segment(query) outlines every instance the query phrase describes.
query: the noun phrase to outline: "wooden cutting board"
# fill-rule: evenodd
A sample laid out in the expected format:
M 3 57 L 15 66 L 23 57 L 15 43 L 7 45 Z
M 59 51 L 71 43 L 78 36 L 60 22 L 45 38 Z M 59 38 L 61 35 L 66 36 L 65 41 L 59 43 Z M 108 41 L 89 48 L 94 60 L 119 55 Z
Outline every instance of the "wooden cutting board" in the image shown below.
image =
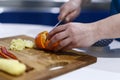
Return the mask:
M 38 50 L 34 48 L 35 49 L 25 49 L 21 51 L 13 51 L 9 50 L 10 51 L 19 58 L 19 60 L 23 63 L 27 65 L 27 71 L 23 74 L 19 76 L 13 76 L 8 74 L 1 71 L 0 72 L 0 80 L 40 80 L 49 79 L 63 74 L 77 69 L 88 65 L 96 62 L 96 57 L 91 56 L 81 52 L 74 51 L 74 50 L 63 52 L 56 52 L 58 53 L 51 52 L 40 50 Z M 30 37 L 24 35 L 20 35 L 20 36 L 9 37 L 0 39 L 0 46 L 4 46 L 8 49 L 9 49 L 9 46 L 12 39 L 16 39 L 19 38 L 23 39 L 30 40 L 34 41 L 34 39 Z

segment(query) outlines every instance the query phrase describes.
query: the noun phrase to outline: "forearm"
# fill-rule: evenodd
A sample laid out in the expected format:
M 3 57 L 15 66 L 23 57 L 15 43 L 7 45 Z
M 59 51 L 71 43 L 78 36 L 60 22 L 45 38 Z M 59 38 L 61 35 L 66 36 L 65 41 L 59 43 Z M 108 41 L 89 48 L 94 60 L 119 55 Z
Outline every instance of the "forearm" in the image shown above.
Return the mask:
M 98 21 L 94 23 L 93 23 L 96 27 L 96 31 L 97 35 L 95 35 L 99 37 L 99 39 L 105 39 L 116 38 L 120 38 L 120 14 L 115 14 L 117 15 L 114 15 L 105 19 Z

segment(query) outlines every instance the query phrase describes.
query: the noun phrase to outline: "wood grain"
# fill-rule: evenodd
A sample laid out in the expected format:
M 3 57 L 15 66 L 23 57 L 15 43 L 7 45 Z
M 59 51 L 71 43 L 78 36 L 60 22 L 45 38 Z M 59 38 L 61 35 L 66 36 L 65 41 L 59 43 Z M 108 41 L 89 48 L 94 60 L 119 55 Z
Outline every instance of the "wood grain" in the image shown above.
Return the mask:
M 97 58 L 86 54 L 81 52 L 73 51 L 74 50 L 63 52 L 56 52 L 58 53 L 47 51 L 42 50 L 38 50 L 35 48 L 33 49 L 25 49 L 21 51 L 14 51 L 8 50 L 15 54 L 21 62 L 27 65 L 27 71 L 23 74 L 19 76 L 13 76 L 1 71 L 0 72 L 0 80 L 40 80 L 49 79 L 66 73 L 77 69 L 88 65 L 96 62 L 97 60 Z M 22 35 L 18 36 L 11 37 L 3 38 L 0 41 L 0 46 L 4 46 L 8 49 L 9 49 L 10 43 L 12 39 L 16 39 L 19 38 L 29 40 L 35 41 L 33 40 L 35 39 L 28 36 Z M 58 69 L 53 70 L 54 67 L 60 67 L 62 68 Z

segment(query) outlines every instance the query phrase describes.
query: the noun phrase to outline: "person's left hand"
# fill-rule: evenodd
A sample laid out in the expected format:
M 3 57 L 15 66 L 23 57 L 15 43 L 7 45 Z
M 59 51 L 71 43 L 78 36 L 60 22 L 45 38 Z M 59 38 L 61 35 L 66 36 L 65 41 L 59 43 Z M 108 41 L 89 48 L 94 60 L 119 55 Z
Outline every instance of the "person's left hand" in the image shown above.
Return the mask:
M 75 48 L 83 48 L 88 47 L 95 43 L 95 42 L 99 40 L 98 38 L 99 38 L 97 34 L 96 26 L 95 28 L 94 25 L 90 24 L 74 23 L 66 23 L 68 24 L 61 25 L 57 27 L 49 33 L 48 38 L 50 41 L 49 45 L 47 46 L 50 47 L 55 43 L 55 42 L 60 41 L 60 42 L 57 48 L 55 48 L 55 51 L 62 50 L 70 49 Z

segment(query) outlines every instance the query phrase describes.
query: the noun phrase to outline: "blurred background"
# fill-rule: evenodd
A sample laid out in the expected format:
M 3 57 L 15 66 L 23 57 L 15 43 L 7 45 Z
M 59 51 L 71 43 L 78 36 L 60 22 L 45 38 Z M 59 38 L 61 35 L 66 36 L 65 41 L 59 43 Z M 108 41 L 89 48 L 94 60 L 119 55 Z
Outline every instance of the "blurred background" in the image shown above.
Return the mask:
M 14 23 L 35 24 L 48 25 L 52 26 L 56 24 L 58 21 L 57 17 L 59 13 L 59 9 L 62 4 L 68 1 L 69 0 L 0 0 L 0 23 Z M 110 16 L 110 4 L 111 0 L 82 0 L 86 2 L 87 3 L 83 3 L 82 7 L 82 11 L 80 15 L 80 16 L 77 17 L 74 21 L 87 23 L 89 22 L 93 22 L 104 18 Z

